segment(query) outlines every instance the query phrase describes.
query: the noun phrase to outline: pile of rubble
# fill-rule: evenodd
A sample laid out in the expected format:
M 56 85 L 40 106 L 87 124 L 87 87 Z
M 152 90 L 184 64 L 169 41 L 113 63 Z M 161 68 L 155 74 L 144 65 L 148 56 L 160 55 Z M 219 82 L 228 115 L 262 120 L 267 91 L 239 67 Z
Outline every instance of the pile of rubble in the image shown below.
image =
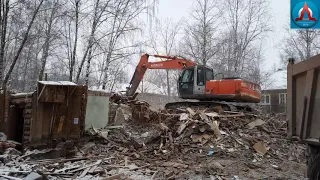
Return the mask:
M 81 141 L 61 143 L 57 148 L 49 150 L 25 150 L 23 154 L 7 148 L 6 152 L 0 156 L 0 177 L 11 179 L 20 179 L 24 178 L 35 179 L 47 178 L 52 179 L 126 179 L 280 179 L 303 179 L 305 170 L 305 160 L 304 156 L 305 146 L 296 142 L 286 139 L 286 129 L 287 123 L 285 115 L 268 115 L 258 112 L 237 112 L 225 111 L 220 107 L 187 109 L 157 110 L 151 108 L 146 102 L 118 99 L 119 107 L 116 112 L 114 124 L 103 129 L 96 129 L 92 127 Z

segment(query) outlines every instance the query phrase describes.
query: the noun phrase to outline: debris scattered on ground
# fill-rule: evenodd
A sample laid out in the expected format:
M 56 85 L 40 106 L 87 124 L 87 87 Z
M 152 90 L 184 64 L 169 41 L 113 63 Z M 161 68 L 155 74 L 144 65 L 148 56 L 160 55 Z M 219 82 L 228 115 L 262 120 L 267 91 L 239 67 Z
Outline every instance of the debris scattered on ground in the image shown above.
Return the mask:
M 253 147 L 256 151 L 257 152 L 263 155 L 267 153 L 268 150 L 267 149 L 262 142 L 259 142 L 255 143 Z
M 66 178 L 71 179 L 188 179 L 239 179 L 303 179 L 305 175 L 305 160 L 304 156 L 305 146 L 296 142 L 286 139 L 286 117 L 282 115 L 272 115 L 256 112 L 224 111 L 221 107 L 203 108 L 179 108 L 175 110 L 154 110 L 145 102 L 135 100 L 125 99 L 118 95 L 113 97 L 119 105 L 114 125 L 103 129 L 90 128 L 86 136 L 80 141 L 72 144 L 64 143 L 53 149 L 24 150 L 23 152 L 13 150 L 11 146 L 4 146 L 5 151 L 0 156 L 0 176 L 10 179 L 22 178 L 41 179 L 39 178 L 56 179 Z M 4 144 L 8 140 L 0 141 Z M 73 154 L 70 158 L 67 154 Z

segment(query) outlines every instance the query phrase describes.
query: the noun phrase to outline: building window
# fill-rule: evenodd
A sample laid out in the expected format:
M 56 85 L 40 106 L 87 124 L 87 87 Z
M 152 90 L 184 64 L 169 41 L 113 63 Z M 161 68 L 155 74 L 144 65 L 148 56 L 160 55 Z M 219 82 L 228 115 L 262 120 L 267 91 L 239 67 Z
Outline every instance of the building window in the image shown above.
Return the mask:
M 285 93 L 280 93 L 279 96 L 279 104 L 286 104 L 287 98 L 287 94 Z
M 262 95 L 261 98 L 261 104 L 271 104 L 270 95 Z

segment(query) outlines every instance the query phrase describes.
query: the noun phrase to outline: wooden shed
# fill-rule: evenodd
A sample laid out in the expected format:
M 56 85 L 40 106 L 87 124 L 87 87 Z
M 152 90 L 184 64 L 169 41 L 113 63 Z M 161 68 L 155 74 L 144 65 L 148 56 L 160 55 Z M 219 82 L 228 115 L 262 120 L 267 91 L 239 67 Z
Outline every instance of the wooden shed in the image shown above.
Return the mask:
M 40 145 L 51 145 L 55 142 L 63 140 L 80 138 L 84 132 L 87 97 L 87 86 L 78 85 L 72 82 L 64 81 L 55 82 L 53 81 L 39 81 L 36 92 L 28 93 L 12 94 L 10 97 L 10 105 L 8 121 L 10 121 L 10 127 L 4 132 L 8 134 L 9 139 L 15 140 L 26 145 L 31 145 L 35 146 Z

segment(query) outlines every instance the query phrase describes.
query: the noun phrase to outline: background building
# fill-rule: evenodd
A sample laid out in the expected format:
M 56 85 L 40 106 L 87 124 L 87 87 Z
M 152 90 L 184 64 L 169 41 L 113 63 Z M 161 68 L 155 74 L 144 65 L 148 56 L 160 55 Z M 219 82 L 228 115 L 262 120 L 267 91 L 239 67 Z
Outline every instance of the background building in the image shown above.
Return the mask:
M 278 113 L 284 113 L 286 112 L 287 92 L 287 70 L 283 69 L 280 69 L 270 76 L 268 83 L 264 86 L 262 88 L 262 96 L 261 103 L 260 103 L 265 111 L 269 112 Z

